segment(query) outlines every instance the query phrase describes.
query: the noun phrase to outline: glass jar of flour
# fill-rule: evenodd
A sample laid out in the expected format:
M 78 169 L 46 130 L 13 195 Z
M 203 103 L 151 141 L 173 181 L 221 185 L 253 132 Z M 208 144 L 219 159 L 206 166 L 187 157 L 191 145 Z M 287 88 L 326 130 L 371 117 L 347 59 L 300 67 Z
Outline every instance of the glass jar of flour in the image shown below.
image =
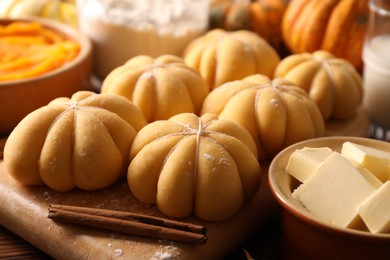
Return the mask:
M 97 77 L 102 80 L 115 68 L 123 64 L 129 59 L 138 55 L 147 55 L 155 57 L 165 54 L 172 54 L 180 56 L 188 43 L 205 32 L 208 26 L 209 0 L 77 0 L 79 26 L 80 30 L 88 36 L 92 40 L 94 47 L 94 71 Z

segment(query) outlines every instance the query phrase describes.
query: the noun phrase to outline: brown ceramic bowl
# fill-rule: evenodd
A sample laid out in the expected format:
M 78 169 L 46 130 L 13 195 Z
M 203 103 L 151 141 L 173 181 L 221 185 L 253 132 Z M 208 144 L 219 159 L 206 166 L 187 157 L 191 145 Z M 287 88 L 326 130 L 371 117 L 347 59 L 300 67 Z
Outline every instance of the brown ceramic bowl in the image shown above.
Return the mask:
M 36 21 L 51 29 L 59 32 L 69 38 L 79 43 L 81 47 L 78 56 L 68 63 L 61 67 L 36 77 L 25 79 L 0 82 L 0 137 L 9 134 L 13 129 L 26 115 L 40 107 L 45 105 L 55 98 L 65 96 L 69 97 L 75 92 L 82 90 L 86 90 L 90 88 L 90 80 L 92 72 L 92 45 L 88 37 L 77 30 L 67 25 L 49 19 L 35 18 L 29 18 L 27 19 L 0 19 L 0 25 L 6 25 L 15 20 L 22 21 Z
M 337 227 L 323 222 L 306 210 L 296 199 L 292 197 L 292 191 L 300 184 L 285 171 L 290 155 L 297 149 L 305 147 L 329 147 L 333 150 L 340 152 L 342 145 L 345 141 L 349 141 L 381 149 L 390 150 L 390 143 L 366 138 L 354 137 L 323 137 L 304 141 L 293 145 L 280 152 L 272 161 L 269 170 L 269 183 L 271 191 L 278 202 L 281 206 L 281 222 L 283 237 L 283 256 L 290 259 L 388 259 L 390 255 L 390 234 L 372 234 L 368 231 L 363 231 Z

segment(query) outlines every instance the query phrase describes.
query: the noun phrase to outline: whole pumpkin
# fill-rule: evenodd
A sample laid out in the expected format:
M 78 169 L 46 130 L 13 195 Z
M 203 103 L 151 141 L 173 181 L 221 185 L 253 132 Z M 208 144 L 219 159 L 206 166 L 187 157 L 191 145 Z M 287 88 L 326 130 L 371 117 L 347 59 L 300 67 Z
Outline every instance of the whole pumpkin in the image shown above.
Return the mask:
M 281 24 L 288 0 L 215 0 L 211 2 L 210 13 L 210 22 L 209 24 L 211 29 L 218 28 L 224 29 L 230 31 L 241 30 L 241 29 L 253 31 L 253 32 L 257 33 L 271 44 L 275 48 L 279 49 L 282 42 L 281 31 Z
M 349 61 L 360 71 L 363 65 L 361 57 L 365 34 L 367 29 L 369 11 L 368 8 L 368 0 L 291 0 L 285 12 L 282 22 L 282 37 L 287 47 L 292 53 L 312 52 L 322 49 L 330 52 L 337 57 L 345 59 Z
M 77 28 L 78 26 L 78 20 L 76 2 L 75 0 L 47 1 L 49 0 L 13 0 L 9 1 L 0 1 L 0 17 L 5 18 L 24 18 L 27 16 L 32 16 L 41 17 L 47 19 L 53 19 L 71 26 Z

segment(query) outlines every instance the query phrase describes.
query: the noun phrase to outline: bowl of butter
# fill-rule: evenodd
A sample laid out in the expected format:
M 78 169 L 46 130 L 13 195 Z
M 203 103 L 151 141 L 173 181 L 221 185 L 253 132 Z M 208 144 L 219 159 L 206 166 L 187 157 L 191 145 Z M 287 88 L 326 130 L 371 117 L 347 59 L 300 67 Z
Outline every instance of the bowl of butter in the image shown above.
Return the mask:
M 270 165 L 268 179 L 271 191 L 281 207 L 281 224 L 283 236 L 283 254 L 290 258 L 341 259 L 354 257 L 358 259 L 367 258 L 381 259 L 390 256 L 390 143 L 373 139 L 358 137 L 322 137 L 308 140 L 291 145 L 275 156 Z

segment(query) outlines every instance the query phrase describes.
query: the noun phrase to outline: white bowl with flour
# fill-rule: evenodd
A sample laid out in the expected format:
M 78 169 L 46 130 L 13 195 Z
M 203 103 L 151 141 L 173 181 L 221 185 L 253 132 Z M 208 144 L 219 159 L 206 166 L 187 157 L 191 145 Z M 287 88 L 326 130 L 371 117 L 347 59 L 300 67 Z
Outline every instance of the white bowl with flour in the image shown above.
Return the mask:
M 129 59 L 138 55 L 149 55 L 155 57 L 165 54 L 169 54 L 180 55 L 189 42 L 205 32 L 208 26 L 209 0 L 164 0 L 160 1 L 152 0 L 78 0 L 79 24 L 80 30 L 86 34 L 92 40 L 94 47 L 94 71 L 97 77 L 102 80 L 115 68 L 123 64 Z

